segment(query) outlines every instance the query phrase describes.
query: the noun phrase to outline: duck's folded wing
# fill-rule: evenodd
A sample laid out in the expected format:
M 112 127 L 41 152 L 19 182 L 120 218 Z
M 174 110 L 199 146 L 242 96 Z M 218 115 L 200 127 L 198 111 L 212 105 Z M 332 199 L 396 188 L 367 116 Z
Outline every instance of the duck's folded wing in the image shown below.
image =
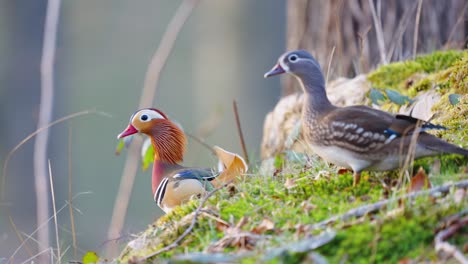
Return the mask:
M 185 168 L 187 169 L 182 169 L 174 172 L 174 174 L 173 178 L 176 179 L 182 179 L 180 180 L 187 179 L 194 179 L 207 181 L 211 181 L 216 178 L 219 174 L 219 173 L 214 171 L 210 169 L 200 168 Z
M 351 107 L 339 108 L 324 116 L 322 121 L 328 124 L 328 133 L 325 137 L 327 143 L 336 145 L 357 152 L 365 152 L 379 149 L 397 138 L 409 135 L 413 133 L 419 121 L 423 130 L 434 129 L 444 129 L 444 127 L 435 125 L 409 116 L 400 115 L 394 116 L 389 113 L 363 106 L 353 106 Z

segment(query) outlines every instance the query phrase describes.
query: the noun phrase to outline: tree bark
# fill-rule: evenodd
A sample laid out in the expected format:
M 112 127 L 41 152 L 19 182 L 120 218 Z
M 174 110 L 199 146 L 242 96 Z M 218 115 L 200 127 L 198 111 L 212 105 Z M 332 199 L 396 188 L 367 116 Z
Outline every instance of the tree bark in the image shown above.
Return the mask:
M 331 76 L 347 76 L 351 77 L 368 71 L 379 63 L 407 59 L 413 57 L 414 49 L 419 53 L 431 52 L 436 49 L 462 48 L 467 40 L 468 25 L 465 23 L 468 9 L 468 3 L 464 0 L 422 0 L 421 8 L 417 8 L 419 1 L 396 0 L 331 0 L 327 1 L 319 0 L 289 0 L 287 4 L 287 50 L 305 49 L 312 53 L 321 64 L 326 74 L 332 50 L 335 49 L 330 71 Z M 283 88 L 283 96 L 290 94 L 298 90 L 296 82 L 289 76 L 284 79 Z M 382 32 L 379 44 L 378 29 Z M 374 20 L 372 15 L 373 11 L 374 6 L 375 15 Z

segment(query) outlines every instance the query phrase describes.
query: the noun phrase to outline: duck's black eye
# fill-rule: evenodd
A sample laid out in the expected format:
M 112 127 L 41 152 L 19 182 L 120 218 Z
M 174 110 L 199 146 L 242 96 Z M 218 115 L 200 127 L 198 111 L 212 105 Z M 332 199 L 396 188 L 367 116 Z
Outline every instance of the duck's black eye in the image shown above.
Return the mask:
M 296 62 L 298 60 L 298 56 L 295 54 L 293 54 L 289 56 L 288 59 L 290 62 Z
M 143 115 L 139 118 L 143 121 L 147 121 L 149 119 L 148 115 L 145 114 Z

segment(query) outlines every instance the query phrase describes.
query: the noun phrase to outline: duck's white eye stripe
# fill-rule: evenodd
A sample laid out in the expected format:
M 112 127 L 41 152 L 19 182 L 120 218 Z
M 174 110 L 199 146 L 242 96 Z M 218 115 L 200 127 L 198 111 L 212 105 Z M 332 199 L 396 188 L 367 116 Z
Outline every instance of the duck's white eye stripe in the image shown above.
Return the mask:
M 281 69 L 282 67 L 284 71 L 288 72 L 290 71 L 289 66 L 285 64 L 283 59 L 281 58 L 279 61 L 279 63 L 281 67 Z
M 161 114 L 153 110 L 148 109 L 144 109 L 137 113 L 136 113 L 132 119 L 132 121 L 134 121 L 136 120 L 134 119 L 138 117 L 140 121 L 145 122 L 154 119 L 165 119 Z

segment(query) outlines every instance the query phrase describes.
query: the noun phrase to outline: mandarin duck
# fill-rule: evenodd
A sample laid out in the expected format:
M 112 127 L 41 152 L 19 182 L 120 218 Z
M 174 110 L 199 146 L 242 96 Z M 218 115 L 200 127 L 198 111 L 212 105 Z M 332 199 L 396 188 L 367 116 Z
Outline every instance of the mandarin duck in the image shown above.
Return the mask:
M 244 160 L 239 155 L 228 152 L 218 146 L 212 147 L 218 157 L 221 165 L 221 171 L 216 171 L 206 168 L 199 168 L 185 167 L 179 164 L 183 161 L 186 142 L 186 136 L 180 127 L 168 119 L 166 115 L 160 110 L 153 108 L 146 108 L 138 111 L 131 116 L 129 126 L 121 133 L 116 137 L 120 139 L 138 133 L 142 133 L 148 136 L 154 149 L 154 161 L 152 173 L 152 191 L 154 199 L 157 204 L 163 211 L 167 213 L 171 211 L 177 206 L 189 200 L 193 197 L 199 196 L 210 190 L 214 187 L 218 187 L 233 180 L 247 171 L 248 167 Z
M 313 56 L 303 49 L 286 53 L 280 56 L 276 65 L 264 75 L 265 78 L 285 73 L 289 73 L 298 80 L 305 95 L 302 111 L 302 128 L 305 139 L 313 152 L 326 161 L 353 170 L 353 185 L 358 185 L 360 178 L 360 173 L 364 170 L 386 171 L 398 168 L 408 153 L 412 135 L 416 130 L 418 121 L 422 123 L 414 152 L 415 158 L 430 156 L 446 153 L 458 154 L 468 156 L 468 150 L 455 146 L 423 131 L 431 129 L 446 129 L 443 127 L 408 116 L 392 114 L 365 106 L 360 105 L 344 107 L 338 107 L 331 104 L 326 94 L 324 77 L 319 64 Z

